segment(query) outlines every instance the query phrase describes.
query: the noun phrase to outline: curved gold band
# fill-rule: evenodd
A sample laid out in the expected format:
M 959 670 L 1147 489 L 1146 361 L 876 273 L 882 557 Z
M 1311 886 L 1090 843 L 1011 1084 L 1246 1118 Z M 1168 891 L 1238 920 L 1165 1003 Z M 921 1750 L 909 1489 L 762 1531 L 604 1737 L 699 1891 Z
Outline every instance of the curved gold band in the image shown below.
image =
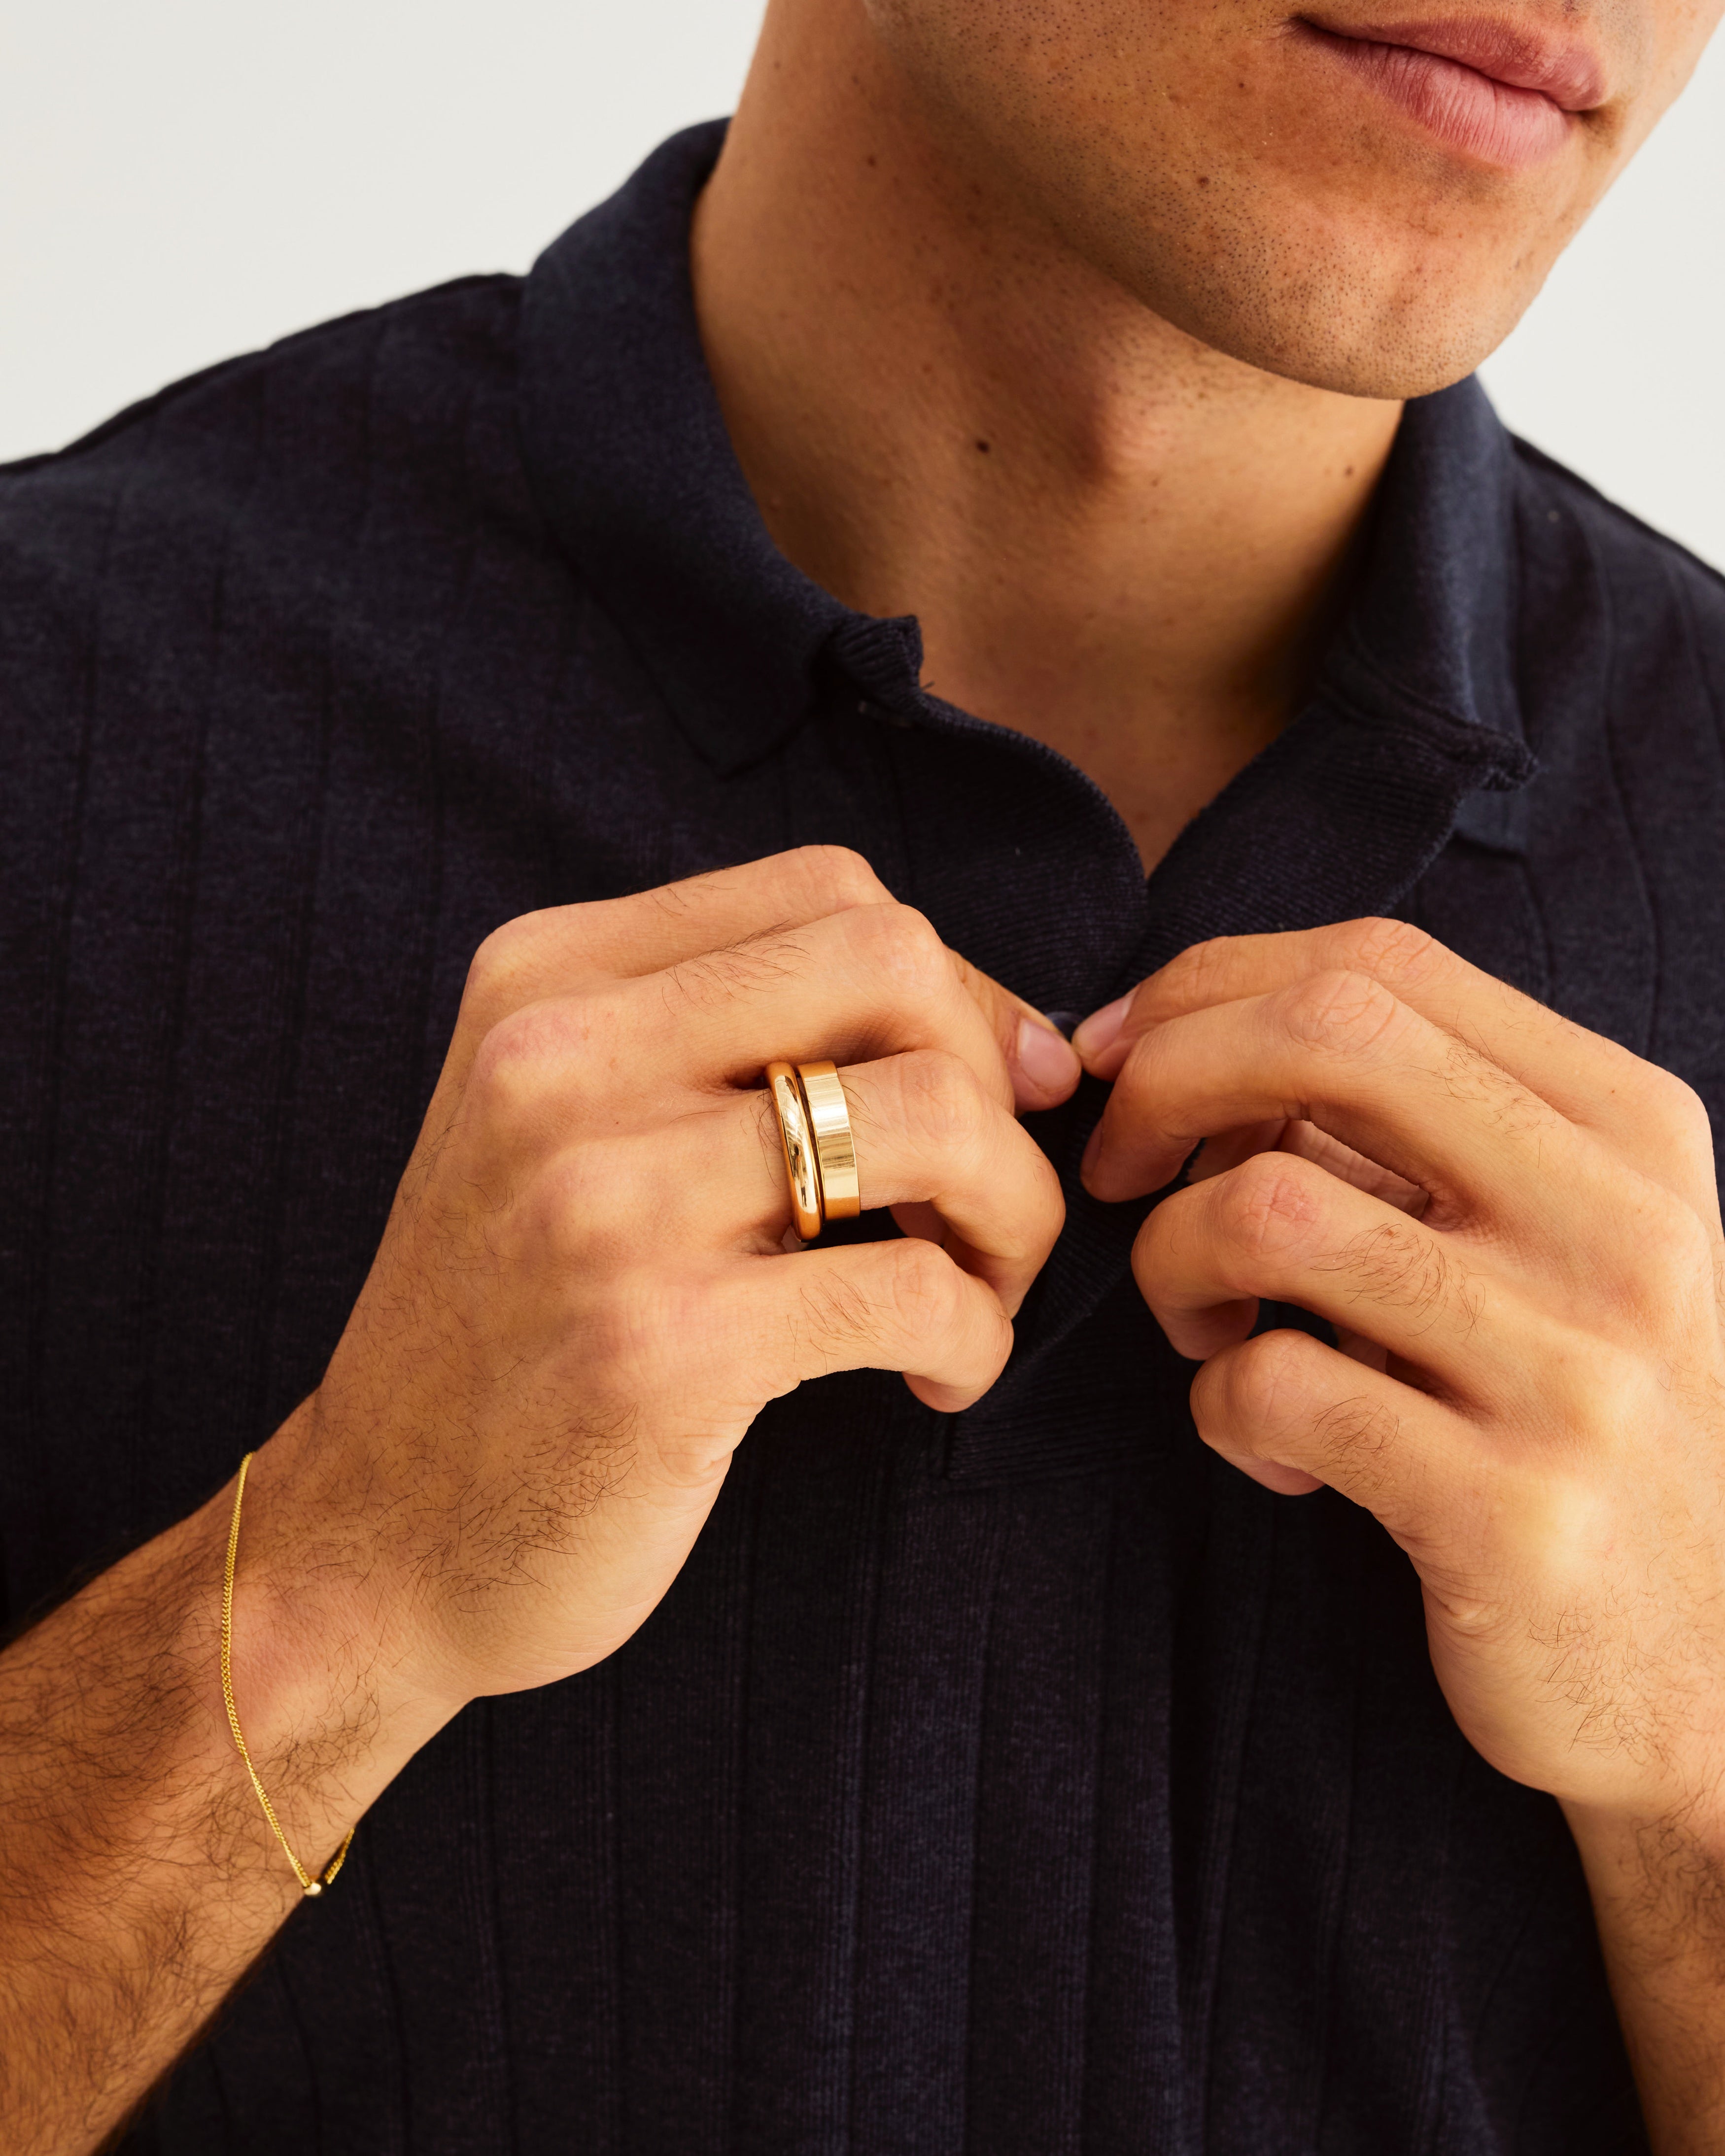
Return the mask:
M 860 1180 L 847 1101 L 835 1067 L 829 1060 L 793 1065 L 781 1060 L 768 1064 L 765 1073 L 778 1122 L 795 1229 L 805 1243 L 818 1236 L 827 1221 L 855 1217 L 860 1212 Z
M 796 1232 L 805 1243 L 819 1235 L 823 1224 L 819 1174 L 813 1131 L 800 1079 L 795 1068 L 787 1061 L 777 1060 L 767 1065 L 766 1075 L 778 1122 Z

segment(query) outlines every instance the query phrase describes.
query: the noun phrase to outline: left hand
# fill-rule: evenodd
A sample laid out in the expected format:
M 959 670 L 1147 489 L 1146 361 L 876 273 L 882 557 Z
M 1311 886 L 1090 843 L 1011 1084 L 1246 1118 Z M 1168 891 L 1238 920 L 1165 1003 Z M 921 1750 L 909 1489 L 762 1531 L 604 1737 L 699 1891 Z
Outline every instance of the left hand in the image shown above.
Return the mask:
M 1463 1732 L 1499 1770 L 1580 1807 L 1640 1820 L 1719 1810 L 1725 1770 L 1725 1258 L 1708 1120 L 1697 1097 L 1676 1078 L 1504 986 L 1404 924 L 1368 920 L 1312 932 L 1224 940 L 1193 948 L 1078 1031 L 1086 1067 L 1115 1086 L 1084 1169 L 1092 1194 L 1118 1201 L 1167 1185 L 1201 1139 L 1194 1180 L 1155 1209 L 1137 1241 L 1133 1267 L 1149 1305 L 1178 1351 L 1201 1361 L 1192 1405 L 1204 1440 L 1274 1491 L 1331 1486 L 1373 1512 L 1419 1570 L 1435 1671 Z M 1260 1296 L 1301 1305 L 1337 1327 L 1339 1349 L 1288 1329 L 1248 1338 Z

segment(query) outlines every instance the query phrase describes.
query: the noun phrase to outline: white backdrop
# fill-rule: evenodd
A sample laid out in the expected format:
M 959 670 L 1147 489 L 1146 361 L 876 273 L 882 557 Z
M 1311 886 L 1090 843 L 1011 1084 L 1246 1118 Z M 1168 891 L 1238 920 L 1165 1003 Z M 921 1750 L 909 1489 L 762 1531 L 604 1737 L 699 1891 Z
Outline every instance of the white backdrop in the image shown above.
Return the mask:
M 59 444 L 164 381 L 293 328 L 474 269 L 521 268 L 580 209 L 609 190 L 655 141 L 679 125 L 729 109 L 742 75 L 761 0 L 0 0 L 0 459 Z M 1508 421 L 1640 513 L 1725 567 L 1725 404 L 1717 373 L 1725 335 L 1725 47 L 1724 44 L 1573 249 L 1486 377 Z

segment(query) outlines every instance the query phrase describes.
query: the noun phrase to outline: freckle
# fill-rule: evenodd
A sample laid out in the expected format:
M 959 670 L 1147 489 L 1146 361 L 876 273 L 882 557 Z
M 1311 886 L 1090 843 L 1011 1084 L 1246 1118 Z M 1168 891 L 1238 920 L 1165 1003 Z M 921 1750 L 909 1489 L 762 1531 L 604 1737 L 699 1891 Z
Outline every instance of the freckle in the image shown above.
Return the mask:
M 989 453 L 991 449 L 991 444 L 988 440 L 979 439 L 976 440 L 975 446 L 978 452 L 985 454 Z
M 1202 188 L 1206 188 L 1211 184 L 1209 176 L 1199 175 L 1197 179 L 1197 185 Z
M 871 168 L 876 167 L 878 162 L 876 156 L 870 152 L 866 158 L 866 163 Z
M 1352 464 L 1345 467 L 1344 476 L 1350 477 L 1354 476 L 1355 468 Z

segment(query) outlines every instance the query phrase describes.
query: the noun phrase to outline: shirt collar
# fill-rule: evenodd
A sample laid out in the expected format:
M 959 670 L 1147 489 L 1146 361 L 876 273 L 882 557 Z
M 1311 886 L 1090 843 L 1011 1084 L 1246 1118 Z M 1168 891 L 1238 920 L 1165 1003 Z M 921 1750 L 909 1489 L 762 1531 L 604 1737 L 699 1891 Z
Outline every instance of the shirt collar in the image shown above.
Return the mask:
M 688 264 L 689 220 L 725 137 L 722 121 L 691 129 L 664 143 L 618 193 L 575 223 L 538 259 L 524 294 L 522 413 L 528 462 L 537 494 L 562 544 L 697 749 L 722 773 L 756 761 L 798 728 L 814 705 L 824 653 L 875 701 L 903 709 L 921 701 L 916 624 L 859 616 L 795 568 L 773 543 L 736 459 L 701 350 Z M 1408 406 L 1377 500 L 1364 565 L 1351 610 L 1324 665 L 1317 694 L 1363 717 L 1386 714 L 1443 736 L 1487 788 L 1516 787 L 1527 774 L 1513 660 L 1513 462 L 1509 439 L 1471 378 Z
M 619 192 L 573 225 L 539 258 L 524 295 L 522 404 L 529 465 L 537 492 L 562 544 L 695 745 L 721 772 L 752 762 L 800 726 L 809 708 L 816 660 L 834 634 L 856 617 L 788 562 L 772 541 L 735 457 L 701 350 L 688 265 L 690 215 L 724 140 L 723 121 L 691 129 L 663 144 Z

